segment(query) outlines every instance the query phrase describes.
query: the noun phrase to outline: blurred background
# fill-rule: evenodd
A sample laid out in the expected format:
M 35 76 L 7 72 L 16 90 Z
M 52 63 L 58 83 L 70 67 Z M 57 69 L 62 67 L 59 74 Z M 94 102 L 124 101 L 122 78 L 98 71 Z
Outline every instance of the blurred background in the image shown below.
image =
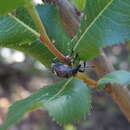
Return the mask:
M 2 124 L 5 118 L 5 114 L 6 114 L 10 105 L 17 100 L 23 99 L 28 96 L 35 92 L 40 88 L 46 85 L 50 84 L 59 80 L 59 79 L 50 72 L 41 64 L 37 61 L 31 57 L 26 55 L 21 52 L 6 48 L 0 48 L 0 125 Z M 68 125 L 63 127 L 59 125 L 54 121 L 49 116 L 46 110 L 38 110 L 28 114 L 24 116 L 22 120 L 11 128 L 8 130 L 130 130 L 130 125 L 118 107 L 107 94 L 103 91 L 98 91 L 92 90 L 93 99 L 92 104 L 92 108 L 91 113 L 79 122 L 72 125 Z M 113 46 L 103 50 L 106 54 L 108 59 L 114 66 L 116 70 L 122 69 L 130 71 L 130 65 L 129 50 L 127 49 L 126 44 L 124 45 Z M 96 78 L 93 70 L 87 72 Z
M 40 63 L 36 60 L 29 56 L 24 54 L 21 52 L 7 48 L 0 48 L 0 126 L 3 122 L 9 106 L 16 101 L 27 97 L 38 90 L 40 88 L 46 85 L 51 84 L 59 80 L 59 79 L 46 69 L 45 66 Z M 92 100 L 92 106 L 91 113 L 81 120 L 80 122 L 64 126 L 63 127 L 59 125 L 49 117 L 47 110 L 38 110 L 30 113 L 24 116 L 20 122 L 10 128 L 9 130 L 130 130 L 130 124 L 114 102 L 112 100 L 104 91 L 98 91 L 92 90 L 93 99 Z M 121 44 L 123 45 L 114 46 L 104 49 L 104 51 L 107 56 L 107 60 L 112 63 L 116 70 L 120 70 L 121 69 L 130 71 L 130 52 L 126 44 Z M 94 72 L 94 68 L 87 72 L 96 79 L 96 76 Z

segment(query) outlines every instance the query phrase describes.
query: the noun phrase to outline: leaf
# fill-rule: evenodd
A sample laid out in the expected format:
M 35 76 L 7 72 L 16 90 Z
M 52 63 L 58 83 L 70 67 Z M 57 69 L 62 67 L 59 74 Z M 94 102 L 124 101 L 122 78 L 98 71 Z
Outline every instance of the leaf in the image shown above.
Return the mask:
M 128 0 L 87 0 L 87 7 L 86 9 L 87 15 L 85 27 L 83 32 L 79 39 L 76 43 L 74 49 L 78 52 L 80 52 L 80 57 L 84 59 L 91 59 L 96 56 L 98 56 L 98 53 L 96 54 L 94 51 L 96 51 L 98 52 L 98 49 L 117 44 L 123 43 L 126 41 L 130 40 L 130 1 Z M 92 55 L 92 53 L 95 53 L 95 54 Z
M 69 80 L 63 85 L 61 90 L 49 100 L 45 103 L 45 107 L 48 109 L 49 113 L 57 122 L 61 124 L 65 124 L 72 123 L 74 121 L 78 121 L 83 117 L 84 117 L 87 112 L 87 115 L 90 111 L 91 105 L 91 100 L 90 91 L 86 84 L 81 81 L 81 80 L 74 78 Z
M 67 55 L 69 55 L 67 54 L 71 51 L 70 42 L 69 44 L 70 39 L 67 33 L 66 33 L 62 24 L 61 21 L 58 9 L 53 5 L 49 4 L 43 4 L 45 5 L 40 5 L 36 6 L 36 8 L 40 16 L 44 26 L 45 26 L 45 28 L 49 37 L 53 42 L 53 43 L 56 47 L 57 48 L 62 52 Z M 35 29 L 36 29 L 36 28 L 32 19 L 28 13 L 26 9 L 27 8 L 19 8 L 21 9 L 17 9 L 16 13 L 18 18 L 29 26 L 30 26 Z
M 5 15 L 6 14 L 14 9 L 15 9 L 27 3 L 29 0 L 12 0 L 14 1 L 10 0 L 5 0 L 7 1 L 2 0 L 0 4 L 0 16 L 3 15 Z
M 32 56 L 38 60 L 45 65 L 45 66 L 50 68 L 50 64 L 52 63 L 52 58 L 53 60 L 54 56 L 41 42 L 37 40 L 39 37 L 39 33 L 38 35 L 37 30 L 34 23 L 32 19 L 25 8 L 20 8 L 16 10 L 16 17 L 12 16 L 14 17 L 7 16 L 0 18 L 0 46 L 19 50 L 24 52 Z M 48 31 L 49 36 L 54 40 L 55 40 L 55 44 L 57 48 L 63 52 L 68 55 L 70 48 L 69 44 L 65 44 L 68 43 L 69 39 L 68 35 L 64 31 L 64 29 L 62 25 L 59 20 L 60 20 L 59 15 L 56 8 L 54 8 L 54 6 L 48 4 L 49 5 L 41 6 L 39 7 L 42 14 L 42 8 L 44 12 L 42 15 L 42 17 L 47 18 L 43 20 L 45 20 L 45 26 Z M 48 23 L 50 23 L 51 27 L 49 26 Z M 54 23 L 51 22 L 55 21 L 54 22 Z M 57 25 L 57 26 L 55 25 L 56 23 Z M 49 14 L 50 16 L 47 15 Z M 45 17 L 47 17 L 48 16 L 48 18 Z
M 36 39 L 38 38 L 39 34 L 37 32 L 24 22 L 19 19 L 15 17 L 7 16 L 5 16 L 0 18 L 0 46 L 2 47 L 6 47 L 14 49 L 21 51 L 22 51 L 27 54 L 34 57 L 35 58 L 48 67 L 50 67 L 51 62 L 52 64 L 52 58 L 53 60 L 54 56 L 44 45 L 44 44 L 37 40 Z
M 99 80 L 97 85 L 99 89 L 100 88 L 103 88 L 106 84 L 111 83 L 111 84 L 126 85 L 130 85 L 130 73 L 126 71 L 120 70 L 122 71 L 117 71 L 109 73 L 104 76 Z
M 51 115 L 52 115 L 55 120 L 63 124 L 66 123 L 67 123 L 81 119 L 84 115 L 90 111 L 91 103 L 91 94 L 89 89 L 86 85 L 86 84 L 81 81 L 81 80 L 74 78 L 72 78 L 68 80 L 64 80 L 55 84 L 47 86 L 42 88 L 37 92 L 27 98 L 24 99 L 16 102 L 9 108 L 9 113 L 8 111 L 7 117 L 3 125 L 0 129 L 3 130 L 5 130 L 15 123 L 20 120 L 25 113 L 44 106 L 47 108 L 50 114 Z
M 38 32 L 38 30 L 32 18 L 28 12 L 27 8 L 23 7 L 21 7 L 17 9 L 16 12 L 16 17 L 24 23 L 33 29 Z
M 31 43 L 25 44 L 16 45 L 18 44 L 10 44 L 5 46 L 4 44 L 4 47 L 6 47 L 18 50 L 23 52 L 33 57 L 37 60 L 38 60 L 47 67 L 50 68 L 51 66 L 52 61 L 54 57 L 54 55 L 45 47 L 43 43 L 42 43 L 38 40 L 35 41 Z
M 38 33 L 34 30 L 21 21 L 15 17 L 7 16 L 3 16 L 5 17 L 1 17 L 0 20 L 0 46 L 11 44 L 16 44 L 17 42 L 17 46 L 18 45 L 31 42 L 37 39 L 38 35 Z
M 70 0 L 70 2 L 72 2 L 75 6 L 75 7 L 81 11 L 83 11 L 85 8 L 87 0 Z
M 51 40 L 55 42 L 54 43 L 56 47 L 57 48 L 63 53 L 66 55 L 72 51 L 71 49 L 70 40 L 69 36 L 68 35 L 65 31 L 62 22 L 61 24 L 60 14 L 59 16 L 59 11 L 54 5 L 48 4 L 43 4 L 45 5 L 41 5 L 37 6 L 37 10 L 46 29 L 48 35 Z

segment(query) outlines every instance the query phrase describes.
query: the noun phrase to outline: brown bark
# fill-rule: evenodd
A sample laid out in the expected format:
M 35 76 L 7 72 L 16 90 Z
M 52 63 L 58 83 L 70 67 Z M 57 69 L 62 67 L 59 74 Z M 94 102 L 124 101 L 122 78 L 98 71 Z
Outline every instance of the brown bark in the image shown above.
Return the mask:
M 80 24 L 80 18 L 76 13 L 76 11 L 74 7 L 70 5 L 71 4 L 67 1 L 69 0 L 42 0 L 43 2 L 47 2 L 51 3 L 52 2 L 57 6 L 59 7 L 60 12 L 63 24 L 64 24 L 65 28 L 70 36 L 74 36 L 75 32 L 77 32 L 77 30 Z
M 80 22 L 79 17 L 76 13 L 74 7 L 71 6 L 67 0 L 48 0 L 54 2 L 60 9 L 61 14 L 63 22 L 66 28 L 66 29 L 72 37 L 75 34 L 79 26 Z M 124 86 L 120 86 L 108 84 L 107 86 L 106 84 L 105 90 L 113 99 L 118 105 L 119 107 L 125 115 L 129 122 L 130 120 L 130 94 L 128 88 Z M 103 76 L 105 74 L 114 71 L 114 69 L 112 65 L 107 59 L 104 54 L 103 55 L 96 58 L 91 61 L 91 64 L 95 66 L 96 73 L 99 78 Z
M 118 105 L 121 110 L 124 114 L 130 123 L 130 93 L 127 87 L 125 86 L 123 86 L 107 84 L 105 88 L 106 91 L 113 99 Z M 103 56 L 100 56 L 96 58 L 91 61 L 91 64 L 95 66 L 96 74 L 97 74 L 99 78 L 103 76 L 103 75 L 108 73 L 114 71 L 114 69 L 112 65 L 107 59 L 105 55 L 103 53 Z

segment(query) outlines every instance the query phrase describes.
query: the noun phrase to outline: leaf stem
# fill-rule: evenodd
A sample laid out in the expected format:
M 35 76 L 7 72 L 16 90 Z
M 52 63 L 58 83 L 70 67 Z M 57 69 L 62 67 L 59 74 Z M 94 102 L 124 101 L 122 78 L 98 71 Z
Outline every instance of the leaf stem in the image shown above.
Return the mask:
M 26 8 L 27 8 L 28 11 L 35 23 L 40 33 L 40 38 L 39 38 L 44 45 L 56 56 L 62 61 L 67 62 L 66 58 L 67 57 L 63 55 L 54 45 L 49 38 L 46 32 L 44 25 L 43 25 L 41 20 L 37 12 L 37 11 L 34 6 L 32 2 L 29 2 Z
M 82 80 L 87 84 L 90 85 L 91 88 L 96 88 L 97 84 L 98 83 L 94 80 L 90 78 L 86 75 L 83 73 L 79 72 L 74 76 Z

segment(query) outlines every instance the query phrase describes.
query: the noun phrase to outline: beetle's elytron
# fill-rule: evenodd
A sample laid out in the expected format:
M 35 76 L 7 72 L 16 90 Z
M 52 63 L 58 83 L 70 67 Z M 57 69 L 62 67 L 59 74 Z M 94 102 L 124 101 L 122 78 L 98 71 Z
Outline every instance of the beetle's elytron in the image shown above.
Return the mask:
M 68 78 L 75 75 L 79 70 L 80 72 L 80 69 L 81 65 L 75 66 L 77 67 L 70 66 L 66 64 L 59 62 L 54 62 L 56 63 L 52 63 L 51 69 L 52 67 L 52 72 L 56 74 L 58 76 L 64 78 Z

